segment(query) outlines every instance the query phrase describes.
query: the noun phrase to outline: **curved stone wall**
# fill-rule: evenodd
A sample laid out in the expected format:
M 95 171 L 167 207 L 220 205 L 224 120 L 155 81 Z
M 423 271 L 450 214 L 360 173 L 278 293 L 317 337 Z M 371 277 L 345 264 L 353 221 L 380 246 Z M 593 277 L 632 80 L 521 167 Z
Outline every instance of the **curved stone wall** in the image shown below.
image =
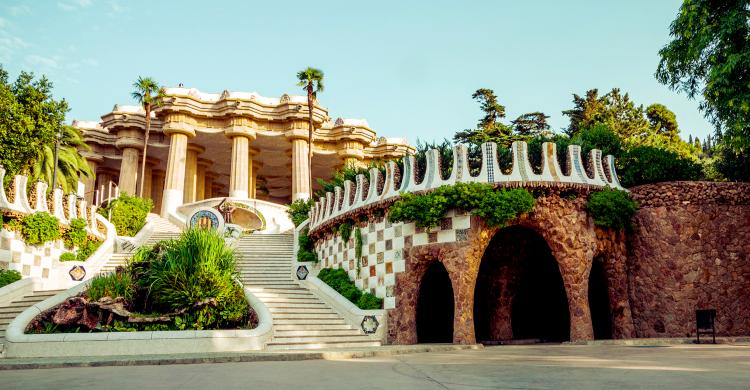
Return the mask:
M 634 229 L 629 239 L 628 269 L 632 315 L 637 337 L 695 337 L 695 308 L 715 308 L 717 312 L 717 334 L 725 336 L 750 335 L 750 183 L 670 182 L 636 187 L 631 189 L 632 196 L 639 202 L 641 207 L 634 220 Z

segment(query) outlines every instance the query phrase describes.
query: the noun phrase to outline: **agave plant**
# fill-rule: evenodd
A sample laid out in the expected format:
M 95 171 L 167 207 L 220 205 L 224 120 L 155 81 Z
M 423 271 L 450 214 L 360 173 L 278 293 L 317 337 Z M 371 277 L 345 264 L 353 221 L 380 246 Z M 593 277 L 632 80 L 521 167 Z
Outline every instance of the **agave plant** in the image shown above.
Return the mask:
M 75 191 L 78 180 L 84 177 L 93 177 L 94 173 L 91 170 L 86 160 L 80 153 L 81 150 L 90 150 L 90 147 L 84 142 L 83 135 L 79 130 L 70 126 L 63 126 L 59 143 L 57 169 L 58 167 L 57 182 L 55 184 L 61 186 L 65 193 Z M 39 180 L 51 183 L 55 164 L 54 152 L 55 154 L 55 144 L 44 144 L 39 149 L 36 157 L 29 162 L 26 169 L 32 181 Z

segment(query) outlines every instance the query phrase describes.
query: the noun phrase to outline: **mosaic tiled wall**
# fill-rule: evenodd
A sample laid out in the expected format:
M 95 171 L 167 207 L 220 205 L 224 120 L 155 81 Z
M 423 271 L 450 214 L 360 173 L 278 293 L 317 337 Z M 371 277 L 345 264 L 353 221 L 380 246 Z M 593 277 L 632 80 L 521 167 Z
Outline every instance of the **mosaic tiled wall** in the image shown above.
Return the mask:
M 338 234 L 317 241 L 315 248 L 323 268 L 344 268 L 358 288 L 368 291 L 379 297 L 384 299 L 384 309 L 394 309 L 398 303 L 394 295 L 395 274 L 405 271 L 404 248 L 434 243 L 466 241 L 471 222 L 470 214 L 457 214 L 452 210 L 442 219 L 440 226 L 427 231 L 415 227 L 414 223 L 391 223 L 385 218 L 378 222 L 370 222 L 361 228 L 362 238 L 362 255 L 359 261 L 359 272 L 357 266 L 354 232 L 348 242 L 344 242 Z
M 29 277 L 39 277 L 45 279 L 50 277 L 55 264 L 63 251 L 63 244 L 61 240 L 54 241 L 38 247 L 26 245 L 17 233 L 11 231 L 3 230 L 0 233 L 0 269 L 8 269 L 15 270 L 21 273 L 24 278 Z

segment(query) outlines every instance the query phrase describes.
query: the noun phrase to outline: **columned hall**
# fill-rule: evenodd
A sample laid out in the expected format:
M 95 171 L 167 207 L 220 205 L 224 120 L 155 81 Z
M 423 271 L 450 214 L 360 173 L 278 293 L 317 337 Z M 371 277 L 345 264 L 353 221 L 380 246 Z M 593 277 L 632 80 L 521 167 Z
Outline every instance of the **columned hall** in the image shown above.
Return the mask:
M 327 109 L 315 102 L 312 112 L 314 125 L 312 173 L 308 166 L 308 106 L 306 97 L 284 95 L 279 98 L 267 98 L 254 93 L 224 91 L 219 95 L 186 88 L 165 88 L 162 103 L 152 114 L 143 194 L 154 201 L 154 212 L 166 215 L 184 204 L 220 197 L 263 200 L 281 204 L 310 197 L 310 174 L 315 179 L 330 179 L 335 171 L 347 164 L 366 166 L 372 162 L 402 157 L 414 149 L 403 139 L 378 137 L 364 119 L 330 119 Z M 74 121 L 73 125 L 82 130 L 90 150 L 83 153 L 96 175 L 95 179 L 84 183 L 84 196 L 89 203 L 98 204 L 121 193 L 138 194 L 145 132 L 145 113 L 141 107 L 115 105 L 112 111 L 103 115 L 100 122 Z M 319 187 L 315 182 L 312 191 Z

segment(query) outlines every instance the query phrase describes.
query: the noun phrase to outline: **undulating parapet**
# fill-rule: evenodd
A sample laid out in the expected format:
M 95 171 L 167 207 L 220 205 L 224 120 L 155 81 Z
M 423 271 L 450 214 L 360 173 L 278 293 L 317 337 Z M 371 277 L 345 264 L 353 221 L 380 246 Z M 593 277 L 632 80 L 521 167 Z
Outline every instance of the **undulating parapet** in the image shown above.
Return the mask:
M 399 197 L 401 192 L 427 191 L 443 185 L 449 185 L 461 182 L 484 182 L 498 185 L 529 186 L 577 185 L 581 186 L 622 188 L 615 170 L 614 157 L 610 155 L 603 158 L 600 150 L 591 150 L 584 165 L 580 145 L 569 145 L 565 152 L 567 157 L 567 172 L 563 172 L 559 163 L 556 144 L 549 142 L 542 143 L 541 169 L 535 169 L 529 158 L 528 146 L 526 142 L 516 140 L 510 147 L 512 162 L 510 169 L 503 170 L 498 160 L 498 146 L 494 143 L 481 144 L 481 168 L 476 176 L 471 175 L 468 157 L 468 149 L 466 145 L 456 145 L 453 149 L 453 161 L 449 178 L 443 178 L 438 150 L 429 150 L 426 154 L 425 172 L 421 180 L 417 183 L 416 174 L 416 159 L 412 156 L 403 157 L 403 172 L 399 171 L 398 166 L 392 161 L 386 163 L 385 178 L 377 168 L 370 169 L 369 176 L 357 175 L 355 184 L 346 180 L 343 188 L 338 187 L 331 193 L 319 198 L 310 212 L 310 227 L 314 228 L 330 219 L 370 204 Z M 587 172 L 586 166 L 591 173 L 591 177 Z

